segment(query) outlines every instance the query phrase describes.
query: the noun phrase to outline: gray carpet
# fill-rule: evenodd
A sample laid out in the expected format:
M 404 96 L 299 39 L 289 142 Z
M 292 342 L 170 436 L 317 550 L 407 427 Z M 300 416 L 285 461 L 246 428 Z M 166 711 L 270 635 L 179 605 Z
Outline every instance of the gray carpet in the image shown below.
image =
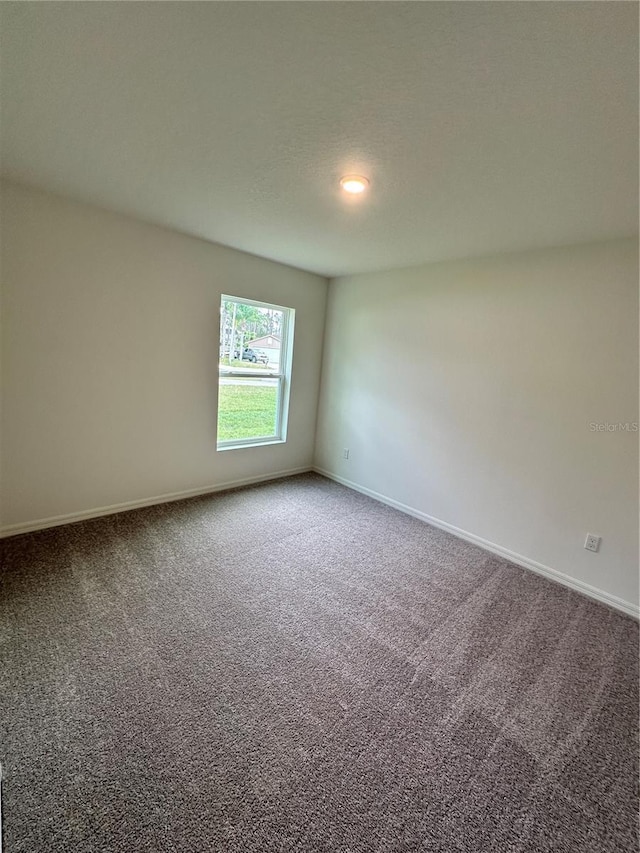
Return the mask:
M 638 627 L 635 621 L 316 475 L 306 475 L 233 492 L 151 508 L 5 540 L 0 607 L 1 760 L 5 771 L 3 805 L 6 853 L 173 851 L 200 853 L 431 851 L 608 853 L 637 850 L 637 781 Z

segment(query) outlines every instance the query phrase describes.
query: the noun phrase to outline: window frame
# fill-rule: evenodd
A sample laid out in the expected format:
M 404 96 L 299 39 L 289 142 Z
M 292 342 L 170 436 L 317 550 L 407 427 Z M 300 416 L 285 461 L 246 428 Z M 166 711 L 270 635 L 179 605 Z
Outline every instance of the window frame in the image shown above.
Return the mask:
M 251 447 L 286 443 L 287 435 L 293 353 L 293 343 L 295 316 L 295 309 L 288 307 L 223 293 L 220 295 L 219 314 L 222 319 L 222 302 L 227 301 L 282 312 L 282 322 L 279 366 L 277 371 L 265 371 L 258 374 L 252 368 L 222 367 L 218 361 L 218 415 L 219 408 L 220 378 L 226 377 L 277 379 L 276 408 L 276 427 L 274 435 L 239 439 L 218 440 L 218 416 L 216 420 L 216 451 L 223 451 Z M 218 354 L 222 345 L 220 321 L 218 327 L 219 340 Z

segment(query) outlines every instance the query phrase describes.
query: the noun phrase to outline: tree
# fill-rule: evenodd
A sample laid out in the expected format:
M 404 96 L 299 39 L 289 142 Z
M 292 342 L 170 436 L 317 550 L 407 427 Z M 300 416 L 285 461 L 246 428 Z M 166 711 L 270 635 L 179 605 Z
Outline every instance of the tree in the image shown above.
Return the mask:
M 257 306 L 233 300 L 223 300 L 221 307 L 221 322 L 220 326 L 221 358 L 228 350 L 229 360 L 233 360 L 235 351 L 244 349 L 244 341 L 268 335 L 280 335 L 282 326 L 282 312 L 275 309 L 261 308 Z

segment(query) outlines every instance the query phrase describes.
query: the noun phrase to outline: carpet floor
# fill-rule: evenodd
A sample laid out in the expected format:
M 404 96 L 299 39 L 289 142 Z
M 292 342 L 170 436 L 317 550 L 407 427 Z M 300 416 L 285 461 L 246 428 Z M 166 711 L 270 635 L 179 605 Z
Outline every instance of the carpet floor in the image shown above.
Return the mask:
M 304 475 L 249 488 L 116 515 L 4 540 L 0 601 L 0 719 L 5 853 L 172 853 L 365 853 L 403 851 L 494 853 L 635 853 L 638 848 L 638 625 L 634 620 L 317 475 Z

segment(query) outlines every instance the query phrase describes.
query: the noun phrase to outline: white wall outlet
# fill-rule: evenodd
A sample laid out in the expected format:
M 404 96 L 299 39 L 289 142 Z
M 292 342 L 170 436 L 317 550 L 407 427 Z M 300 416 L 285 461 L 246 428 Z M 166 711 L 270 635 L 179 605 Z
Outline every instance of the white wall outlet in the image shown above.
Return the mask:
M 585 549 L 595 552 L 599 550 L 600 543 L 602 537 L 591 534 L 587 534 L 584 546 Z
M 344 448 L 343 451 L 343 459 L 349 459 L 349 452 L 350 452 L 348 448 Z

